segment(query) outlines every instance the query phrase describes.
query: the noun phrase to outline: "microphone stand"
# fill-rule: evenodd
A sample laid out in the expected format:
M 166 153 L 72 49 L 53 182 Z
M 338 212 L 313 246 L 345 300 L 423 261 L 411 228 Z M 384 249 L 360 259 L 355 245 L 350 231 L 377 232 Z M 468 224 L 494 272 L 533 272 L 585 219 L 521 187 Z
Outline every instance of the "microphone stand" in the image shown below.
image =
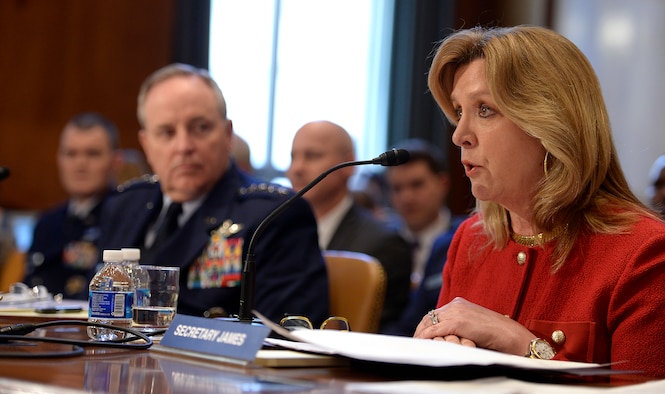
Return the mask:
M 269 223 L 270 223 L 296 200 L 298 199 L 322 180 L 331 173 L 345 167 L 368 164 L 373 164 L 373 160 L 368 160 L 364 161 L 356 161 L 344 162 L 332 167 L 321 174 L 311 182 L 280 205 L 273 211 L 258 225 L 249 242 L 247 255 L 243 267 L 241 279 L 241 288 L 240 305 L 238 319 L 239 321 L 249 323 L 254 320 L 252 312 L 254 301 L 256 268 L 256 264 L 254 250 L 256 241 L 262 234 Z
M 331 173 L 345 167 L 370 164 L 378 164 L 384 166 L 394 166 L 402 164 L 408 161 L 409 155 L 407 150 L 393 148 L 391 151 L 386 152 L 371 160 L 343 162 L 330 168 L 321 174 L 302 189 L 286 200 L 260 222 L 253 234 L 248 245 L 247 255 L 243 266 L 243 270 L 241 276 L 241 289 L 238 319 L 240 322 L 249 323 L 255 321 L 252 312 L 254 304 L 256 273 L 256 264 L 254 250 L 256 241 L 261 235 L 269 223 L 270 223 L 297 199 L 298 199 L 327 176 Z

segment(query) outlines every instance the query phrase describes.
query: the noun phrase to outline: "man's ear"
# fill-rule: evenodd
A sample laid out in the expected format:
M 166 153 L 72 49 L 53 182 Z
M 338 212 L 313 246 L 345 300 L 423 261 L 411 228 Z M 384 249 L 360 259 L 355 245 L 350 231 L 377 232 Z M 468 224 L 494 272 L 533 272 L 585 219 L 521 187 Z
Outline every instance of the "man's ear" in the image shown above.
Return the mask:
M 111 179 L 109 180 L 112 185 L 117 185 L 122 183 L 122 174 L 124 162 L 123 152 L 122 149 L 116 149 L 112 151 L 111 164 L 111 173 L 110 175 Z
M 227 118 L 226 125 L 226 130 L 225 130 L 229 139 L 232 139 L 233 133 L 233 125 L 232 120 L 228 119 Z
M 451 178 L 449 174 L 445 173 L 441 173 L 439 176 L 440 183 L 444 192 L 444 196 L 445 194 L 447 196 L 451 186 Z
M 121 169 L 125 163 L 124 157 L 122 149 L 115 149 L 113 153 L 112 162 L 112 166 L 114 173 L 118 173 Z
M 138 139 L 142 149 L 145 153 L 145 145 L 144 147 L 145 141 L 145 137 L 146 139 L 145 133 L 146 135 L 145 129 L 140 129 L 138 132 Z

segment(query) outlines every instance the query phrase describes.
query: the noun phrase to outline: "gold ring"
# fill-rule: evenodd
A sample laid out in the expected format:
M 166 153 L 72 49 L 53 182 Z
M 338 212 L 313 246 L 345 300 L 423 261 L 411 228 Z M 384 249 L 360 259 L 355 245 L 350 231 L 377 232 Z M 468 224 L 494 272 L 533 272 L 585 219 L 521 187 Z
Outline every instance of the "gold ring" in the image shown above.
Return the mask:
M 437 315 L 436 315 L 434 310 L 430 310 L 428 313 L 428 317 L 429 316 L 431 320 L 433 325 L 436 325 L 439 321 Z

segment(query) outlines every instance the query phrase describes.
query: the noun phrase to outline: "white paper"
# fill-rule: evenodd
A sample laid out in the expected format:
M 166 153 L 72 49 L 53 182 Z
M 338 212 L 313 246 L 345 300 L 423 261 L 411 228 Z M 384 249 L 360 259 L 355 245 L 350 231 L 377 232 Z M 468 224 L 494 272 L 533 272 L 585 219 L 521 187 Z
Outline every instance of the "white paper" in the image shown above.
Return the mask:
M 415 393 L 422 394 L 437 394 L 441 393 L 454 394 L 483 394 L 487 393 L 510 394 L 532 393 L 547 394 L 557 394 L 561 393 L 572 394 L 619 393 L 626 394 L 659 393 L 665 393 L 665 380 L 649 382 L 627 386 L 609 387 L 596 387 L 592 386 L 549 384 L 527 382 L 501 377 L 497 377 L 460 382 L 420 381 L 381 382 L 373 383 L 350 383 L 345 386 L 345 392 L 354 393 L 409 394 Z
M 289 339 L 314 345 L 305 351 L 319 352 L 340 355 L 360 360 L 369 361 L 435 367 L 458 366 L 470 365 L 479 366 L 499 365 L 527 369 L 566 370 L 582 368 L 598 368 L 600 364 L 563 361 L 534 359 L 483 349 L 464 346 L 447 342 L 388 335 L 332 330 L 314 330 L 304 329 L 289 331 L 270 321 L 256 311 L 254 313 L 268 326 L 276 332 Z M 302 345 L 297 343 L 290 345 L 288 341 L 282 341 L 278 345 L 295 350 L 303 350 Z
M 52 299 L 46 299 L 48 300 L 43 300 L 15 303 L 16 302 L 6 303 L 0 300 L 0 315 L 23 315 L 27 314 L 29 315 L 34 314 L 36 309 L 41 308 L 47 308 L 61 306 L 77 306 L 81 308 L 83 312 L 88 311 L 88 302 L 80 300 L 64 300 L 56 301 Z M 71 315 L 71 312 L 66 314 Z

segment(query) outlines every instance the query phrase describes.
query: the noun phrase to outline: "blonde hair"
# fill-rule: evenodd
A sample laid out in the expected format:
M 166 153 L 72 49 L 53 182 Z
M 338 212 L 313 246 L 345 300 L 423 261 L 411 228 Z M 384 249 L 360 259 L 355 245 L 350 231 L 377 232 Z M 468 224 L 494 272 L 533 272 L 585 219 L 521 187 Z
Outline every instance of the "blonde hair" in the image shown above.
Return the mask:
M 441 42 L 436 52 L 428 78 L 428 85 L 436 101 L 452 124 L 456 123 L 455 111 L 450 97 L 457 68 L 476 59 L 484 59 L 489 91 L 499 110 L 526 133 L 539 140 L 548 153 L 545 174 L 534 197 L 532 222 L 536 227 L 548 232 L 565 226 L 567 230 L 557 238 L 557 245 L 553 263 L 554 272 L 562 266 L 573 247 L 576 238 L 584 231 L 604 233 L 628 232 L 641 215 L 656 217 L 631 192 L 621 168 L 612 138 L 610 125 L 599 82 L 588 60 L 574 44 L 559 34 L 541 27 L 519 26 L 510 28 L 475 28 L 456 32 Z M 504 247 L 510 238 L 510 224 L 507 210 L 495 202 L 478 200 L 475 210 L 480 213 L 482 226 L 490 241 L 498 248 Z

